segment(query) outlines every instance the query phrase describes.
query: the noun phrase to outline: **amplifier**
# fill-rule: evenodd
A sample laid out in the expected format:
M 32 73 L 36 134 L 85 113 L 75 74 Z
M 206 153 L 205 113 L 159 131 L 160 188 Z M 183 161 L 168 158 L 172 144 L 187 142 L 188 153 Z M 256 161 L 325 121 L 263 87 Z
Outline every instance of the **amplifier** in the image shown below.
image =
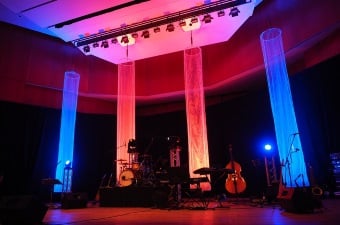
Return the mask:
M 61 208 L 64 209 L 85 208 L 87 207 L 88 198 L 88 194 L 86 193 L 64 193 L 62 194 L 61 203 Z

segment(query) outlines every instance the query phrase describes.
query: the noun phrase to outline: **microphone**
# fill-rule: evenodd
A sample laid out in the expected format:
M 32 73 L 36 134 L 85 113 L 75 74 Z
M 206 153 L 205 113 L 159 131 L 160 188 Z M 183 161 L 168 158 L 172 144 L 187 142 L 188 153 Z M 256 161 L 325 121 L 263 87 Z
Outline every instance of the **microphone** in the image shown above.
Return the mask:
M 292 135 L 297 135 L 301 133 L 299 132 L 295 132 L 297 133 L 293 133 Z

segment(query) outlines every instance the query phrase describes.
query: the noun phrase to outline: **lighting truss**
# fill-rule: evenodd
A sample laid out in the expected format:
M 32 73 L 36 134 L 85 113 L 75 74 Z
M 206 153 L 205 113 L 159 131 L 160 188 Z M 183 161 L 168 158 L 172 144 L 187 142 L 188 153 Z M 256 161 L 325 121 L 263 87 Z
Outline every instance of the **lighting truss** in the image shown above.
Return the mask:
M 135 23 L 103 32 L 99 33 L 73 40 L 72 43 L 77 47 L 88 45 L 92 43 L 99 42 L 128 34 L 134 33 L 140 31 L 151 29 L 157 27 L 186 19 L 191 18 L 226 9 L 253 2 L 250 0 L 219 0 L 221 1 L 216 1 L 205 4 L 185 10 L 151 19 Z

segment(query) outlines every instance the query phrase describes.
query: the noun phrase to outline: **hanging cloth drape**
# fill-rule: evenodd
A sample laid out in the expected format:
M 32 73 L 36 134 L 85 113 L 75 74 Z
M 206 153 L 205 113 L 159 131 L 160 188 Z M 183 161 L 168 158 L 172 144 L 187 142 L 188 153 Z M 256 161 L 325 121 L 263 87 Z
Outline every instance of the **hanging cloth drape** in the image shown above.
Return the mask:
M 135 61 L 130 61 L 118 65 L 118 83 L 117 106 L 117 150 L 116 159 L 123 159 L 127 161 L 129 160 L 128 148 L 128 143 L 130 139 L 135 139 Z M 116 177 L 119 185 L 119 176 L 121 172 L 121 165 L 118 163 L 116 163 Z
M 54 177 L 60 181 L 64 180 L 63 179 L 64 173 L 65 163 L 68 159 L 70 161 L 72 166 L 73 161 L 74 139 L 77 105 L 80 76 L 79 74 L 73 71 L 66 71 L 64 77 L 63 97 L 62 108 L 60 134 L 59 143 L 58 160 L 56 163 L 56 177 Z M 60 192 L 63 188 L 59 185 L 54 185 L 54 192 Z
M 288 187 L 296 187 L 309 186 L 309 180 L 307 175 L 305 161 L 295 114 L 293 102 L 290 87 L 282 41 L 282 33 L 280 29 L 272 28 L 263 32 L 260 37 L 262 49 L 266 70 L 267 80 L 273 117 L 274 121 L 277 143 L 280 159 L 282 163 L 282 182 Z
M 189 171 L 190 177 L 197 177 L 201 175 L 193 174 L 194 170 L 204 167 L 209 167 L 209 158 L 206 123 L 205 100 L 204 95 L 202 71 L 202 60 L 201 49 L 197 47 L 184 50 L 184 64 L 186 108 L 188 139 L 188 151 Z M 211 190 L 210 183 L 205 182 L 200 184 L 201 190 Z

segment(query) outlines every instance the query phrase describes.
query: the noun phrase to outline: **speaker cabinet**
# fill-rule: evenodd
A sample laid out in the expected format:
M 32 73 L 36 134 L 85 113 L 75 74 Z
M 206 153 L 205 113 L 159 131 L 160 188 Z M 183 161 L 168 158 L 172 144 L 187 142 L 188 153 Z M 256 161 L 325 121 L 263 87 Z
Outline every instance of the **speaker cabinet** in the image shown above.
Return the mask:
M 64 209 L 69 209 L 82 208 L 86 208 L 87 206 L 88 198 L 88 194 L 86 193 L 66 193 L 62 194 L 61 204 L 61 208 Z
M 38 197 L 29 195 L 25 195 L 23 196 L 3 196 L 0 201 L 0 224 L 5 225 L 31 225 L 41 223 L 48 209 L 48 208 Z
M 279 202 L 281 207 L 286 211 L 288 212 L 299 213 L 310 213 L 314 211 L 314 207 L 315 203 L 312 192 L 311 188 L 307 187 L 303 188 L 290 188 L 282 187 L 284 188 L 280 188 L 277 198 Z

